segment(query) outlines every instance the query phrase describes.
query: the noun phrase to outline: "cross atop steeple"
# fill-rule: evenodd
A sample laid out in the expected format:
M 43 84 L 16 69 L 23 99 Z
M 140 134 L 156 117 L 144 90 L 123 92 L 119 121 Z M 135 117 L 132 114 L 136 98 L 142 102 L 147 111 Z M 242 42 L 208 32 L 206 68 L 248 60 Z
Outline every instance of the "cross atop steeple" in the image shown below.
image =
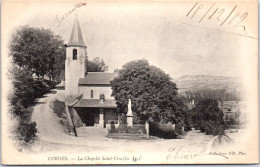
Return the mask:
M 77 13 L 76 16 L 73 27 L 69 43 L 68 42 L 68 46 L 77 46 L 86 47 L 85 43 L 84 43 L 81 30 L 80 25 L 79 23 Z

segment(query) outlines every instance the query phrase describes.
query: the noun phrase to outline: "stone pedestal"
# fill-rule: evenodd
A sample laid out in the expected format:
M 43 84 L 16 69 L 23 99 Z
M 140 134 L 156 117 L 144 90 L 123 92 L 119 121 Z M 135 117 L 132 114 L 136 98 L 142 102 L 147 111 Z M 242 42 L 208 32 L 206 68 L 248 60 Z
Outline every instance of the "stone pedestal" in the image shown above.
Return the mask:
M 133 127 L 133 116 L 131 116 L 127 115 L 127 126 L 129 126 Z
M 99 111 L 99 122 L 98 127 L 104 128 L 104 111 L 105 110 L 101 109 Z

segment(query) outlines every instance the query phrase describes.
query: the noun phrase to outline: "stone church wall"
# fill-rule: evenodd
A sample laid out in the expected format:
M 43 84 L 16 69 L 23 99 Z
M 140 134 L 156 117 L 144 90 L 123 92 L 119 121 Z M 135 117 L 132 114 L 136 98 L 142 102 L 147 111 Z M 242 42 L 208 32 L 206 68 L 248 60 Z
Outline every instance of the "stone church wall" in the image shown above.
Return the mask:
M 82 94 L 83 94 L 83 98 L 86 99 L 98 99 L 100 98 L 100 94 L 104 94 L 105 95 L 105 99 L 115 99 L 110 95 L 112 94 L 112 90 L 110 86 L 79 86 L 79 93 Z M 93 98 L 91 98 L 91 90 L 93 90 Z

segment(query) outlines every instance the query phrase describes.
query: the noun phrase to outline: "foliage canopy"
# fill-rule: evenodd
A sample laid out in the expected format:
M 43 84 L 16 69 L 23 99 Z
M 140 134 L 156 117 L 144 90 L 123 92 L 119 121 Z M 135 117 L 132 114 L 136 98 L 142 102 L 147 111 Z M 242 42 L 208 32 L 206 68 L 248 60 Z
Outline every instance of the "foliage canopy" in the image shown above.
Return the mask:
M 143 60 L 132 61 L 124 65 L 122 69 L 118 70 L 119 74 L 120 75 L 111 81 L 112 87 L 112 96 L 116 99 L 119 110 L 127 113 L 128 98 L 132 100 L 132 109 L 135 117 L 135 121 L 142 120 L 147 120 L 165 123 L 171 122 L 172 123 L 178 123 L 182 122 L 182 116 L 183 104 L 181 100 L 177 97 L 177 91 L 176 84 L 172 82 L 170 76 L 155 66 L 149 65 L 148 61 L 143 59 Z
M 39 77 L 44 77 L 46 74 L 51 80 L 57 77 L 64 71 L 65 57 L 65 48 L 62 40 L 60 36 L 54 34 L 54 32 L 48 29 L 40 28 L 36 28 L 28 26 L 23 26 L 18 28 L 12 37 L 10 45 L 10 55 L 14 63 L 21 67 L 25 67 L 31 70 L 31 72 L 35 74 Z
M 87 71 L 90 72 L 104 72 L 108 70 L 108 66 L 106 66 L 105 62 L 101 59 L 98 57 L 94 58 L 92 61 L 88 60 L 87 61 Z
M 224 124 L 223 113 L 218 106 L 218 102 L 215 100 L 209 99 L 205 99 L 199 101 L 196 106 L 192 111 L 192 115 L 193 125 L 195 128 L 199 129 L 203 132 L 206 132 L 206 134 L 216 135 L 220 135 L 224 134 Z

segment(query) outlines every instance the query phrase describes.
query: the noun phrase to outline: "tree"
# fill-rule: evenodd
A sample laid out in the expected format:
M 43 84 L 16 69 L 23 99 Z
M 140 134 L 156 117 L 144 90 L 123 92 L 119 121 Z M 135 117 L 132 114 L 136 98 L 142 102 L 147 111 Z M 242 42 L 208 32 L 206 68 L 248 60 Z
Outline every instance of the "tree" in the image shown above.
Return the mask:
M 163 123 L 179 123 L 183 120 L 182 116 L 183 104 L 181 100 L 177 96 L 177 91 L 176 84 L 172 82 L 170 76 L 166 74 L 160 69 L 154 66 L 149 65 L 148 60 L 139 60 L 135 61 L 132 61 L 124 65 L 122 69 L 118 70 L 120 75 L 111 81 L 112 87 L 112 96 L 115 97 L 119 110 L 126 114 L 127 110 L 128 99 L 132 99 L 132 109 L 135 117 L 135 121 L 142 120 L 148 120 L 155 121 Z
M 25 67 L 21 67 L 15 64 L 13 64 L 8 73 L 10 81 L 12 81 L 12 88 L 10 92 L 9 97 L 12 114 L 15 116 L 19 116 L 19 117 L 23 116 L 24 112 L 26 112 L 26 108 L 30 105 L 34 103 L 35 98 L 39 97 L 46 93 L 49 89 L 53 88 L 54 84 L 53 82 L 49 81 L 44 81 L 33 78 L 31 70 Z
M 90 72 L 104 72 L 108 70 L 108 66 L 106 66 L 103 60 L 98 57 L 97 57 L 92 60 L 94 61 L 87 60 L 87 71 Z
M 23 26 L 18 28 L 16 32 L 13 34 L 10 45 L 10 55 L 12 59 L 13 63 L 17 64 L 18 66 L 26 68 L 31 70 L 36 76 L 40 77 L 44 77 L 44 75 L 48 75 L 51 80 L 59 75 L 61 71 L 64 71 L 65 65 L 64 67 L 65 61 L 65 48 L 62 40 L 60 36 L 54 34 L 51 30 L 42 28 L 35 28 L 28 26 Z
M 9 96 L 10 100 L 10 103 L 11 107 L 12 115 L 17 116 L 23 116 L 24 113 L 26 108 L 28 107 L 30 101 L 33 101 L 33 93 L 34 91 L 32 87 L 33 80 L 32 76 L 32 72 L 29 69 L 20 67 L 16 65 L 13 65 L 12 69 L 9 71 L 10 73 L 9 77 L 12 82 L 12 93 L 11 91 Z
M 224 133 L 224 122 L 222 109 L 221 111 L 218 106 L 218 102 L 216 100 L 208 99 L 203 99 L 205 100 L 200 100 L 192 111 L 192 114 L 193 126 L 199 129 L 203 132 L 206 132 L 206 134 L 218 135 Z
M 35 98 L 39 97 L 46 93 L 51 88 L 54 86 L 54 82 L 45 80 L 35 79 L 33 75 L 44 77 L 46 74 L 51 80 L 61 75 L 64 70 L 65 58 L 65 49 L 61 37 L 57 36 L 50 30 L 28 27 L 30 26 L 21 26 L 13 35 L 10 44 L 10 56 L 12 60 L 12 65 L 9 72 L 9 78 L 12 82 L 12 90 L 9 95 L 10 107 L 11 115 L 16 118 L 18 124 L 14 127 L 15 131 L 14 130 L 15 135 L 14 139 L 17 140 L 23 144 L 31 144 L 37 137 L 36 122 L 30 122 L 27 108 L 34 103 Z

